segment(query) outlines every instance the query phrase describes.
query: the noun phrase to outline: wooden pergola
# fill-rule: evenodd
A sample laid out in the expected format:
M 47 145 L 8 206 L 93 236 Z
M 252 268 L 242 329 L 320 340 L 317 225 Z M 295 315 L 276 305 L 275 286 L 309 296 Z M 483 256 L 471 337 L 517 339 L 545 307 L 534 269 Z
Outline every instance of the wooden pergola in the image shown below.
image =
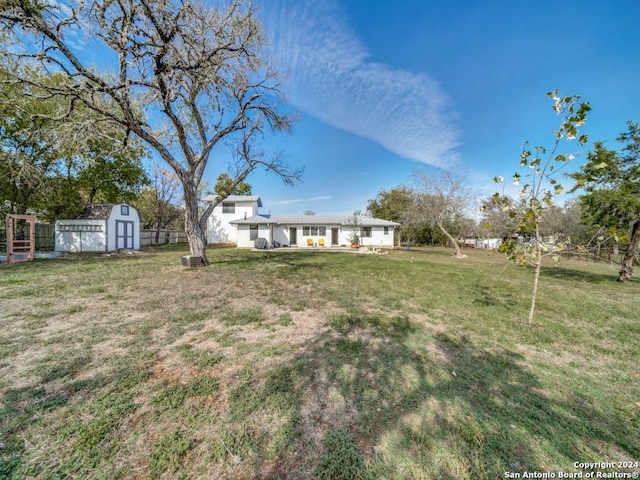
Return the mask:
M 7 255 L 9 263 L 16 263 L 30 261 L 35 258 L 35 217 L 27 215 L 7 215 Z

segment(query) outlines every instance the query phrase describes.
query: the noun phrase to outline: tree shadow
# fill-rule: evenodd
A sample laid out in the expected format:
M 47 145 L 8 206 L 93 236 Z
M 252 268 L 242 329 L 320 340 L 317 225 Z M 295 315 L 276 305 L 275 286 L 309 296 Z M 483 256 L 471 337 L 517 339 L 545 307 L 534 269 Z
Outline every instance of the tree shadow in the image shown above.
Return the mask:
M 525 358 L 507 349 L 495 352 L 473 345 L 465 339 L 439 333 L 422 349 L 409 341 L 416 327 L 406 320 L 392 319 L 391 324 L 365 317 L 334 333 L 314 338 L 288 365 L 280 366 L 277 375 L 269 375 L 257 390 L 285 395 L 292 411 L 288 428 L 291 433 L 290 443 L 271 458 L 264 452 L 258 452 L 254 478 L 272 479 L 322 477 L 317 467 L 321 458 L 326 465 L 328 455 L 341 455 L 325 451 L 322 440 L 328 432 L 350 432 L 358 451 L 366 461 L 358 475 L 342 478 L 406 478 L 396 456 L 405 457 L 426 470 L 413 471 L 413 475 L 437 478 L 503 478 L 504 472 L 547 471 L 554 469 L 572 470 L 573 461 L 603 461 L 603 451 L 623 452 L 636 459 L 640 454 L 640 425 L 630 425 L 614 411 L 604 411 L 582 395 L 574 393 L 562 398 L 544 388 L 536 376 L 520 363 Z M 395 459 L 379 449 L 395 437 Z M 439 463 L 444 445 L 453 460 Z
M 317 261 L 317 256 L 330 254 L 329 253 L 313 251 L 307 252 L 298 252 L 270 250 L 263 252 L 253 252 L 240 254 L 226 252 L 220 256 L 212 255 L 210 259 L 211 266 L 238 266 L 247 267 L 262 264 L 268 261 L 270 265 L 277 264 L 289 267 L 289 271 L 295 271 L 311 267 L 318 269 L 323 269 L 327 267 L 326 263 Z
M 541 271 L 541 276 L 557 279 L 589 283 L 594 284 L 614 283 L 617 280 L 619 268 L 612 268 L 609 273 L 594 273 L 566 267 L 567 266 L 544 266 Z

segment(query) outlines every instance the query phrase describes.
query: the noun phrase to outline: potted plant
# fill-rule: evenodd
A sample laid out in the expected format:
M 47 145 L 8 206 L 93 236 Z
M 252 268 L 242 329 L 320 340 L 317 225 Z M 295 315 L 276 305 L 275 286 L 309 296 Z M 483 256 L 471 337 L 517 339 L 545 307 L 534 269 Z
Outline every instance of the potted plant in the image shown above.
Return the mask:
M 359 235 L 356 233 L 354 232 L 349 235 L 349 239 L 351 244 L 351 248 L 355 248 L 354 249 L 359 247 Z
M 349 218 L 347 224 L 351 227 L 351 232 L 348 237 L 351 244 L 351 248 L 358 248 L 360 244 L 360 224 L 359 217 L 360 211 L 355 211 L 353 216 Z

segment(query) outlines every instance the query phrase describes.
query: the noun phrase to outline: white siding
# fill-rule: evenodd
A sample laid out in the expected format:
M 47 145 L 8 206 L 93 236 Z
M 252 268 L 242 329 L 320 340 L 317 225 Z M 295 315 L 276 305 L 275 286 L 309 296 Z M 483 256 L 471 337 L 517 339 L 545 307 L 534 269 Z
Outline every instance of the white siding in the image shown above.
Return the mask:
M 388 232 L 385 236 L 384 231 L 384 227 L 379 227 L 375 226 L 371 228 L 371 237 L 360 237 L 360 244 L 363 246 L 368 246 L 379 247 L 392 248 L 394 240 L 394 227 L 388 227 Z
M 140 250 L 140 238 L 141 218 L 138 210 L 131 206 L 126 204 L 116 204 L 113 208 L 110 216 L 107 222 L 107 232 L 108 250 L 113 251 L 123 247 L 118 245 L 117 240 L 117 221 L 133 222 L 133 239 L 133 244 L 131 245 L 127 243 L 127 247 L 136 250 Z M 122 206 L 128 207 L 128 215 L 122 214 Z
M 250 225 L 238 225 L 237 234 L 237 248 L 254 248 L 254 240 L 250 240 Z M 269 241 L 271 247 L 270 232 L 270 227 L 266 225 L 259 225 L 257 238 L 264 238 Z
M 138 210 L 126 204 L 115 204 L 108 219 L 95 219 L 85 218 L 56 220 L 55 239 L 55 250 L 62 252 L 98 252 L 113 251 L 118 249 L 117 238 L 116 234 L 118 229 L 117 222 L 127 222 L 127 247 L 136 250 L 140 250 L 140 226 L 141 222 Z M 128 208 L 128 214 L 122 214 L 122 205 Z M 121 223 L 120 228 L 124 225 Z
M 326 234 L 322 236 L 318 234 L 312 236 L 310 231 L 308 235 L 304 235 L 304 230 L 302 225 L 289 226 L 290 225 L 274 225 L 272 232 L 270 226 L 264 225 L 259 225 L 258 236 L 267 239 L 270 243 L 277 242 L 282 246 L 292 246 L 307 247 L 307 239 L 311 239 L 314 245 L 318 247 L 320 239 L 324 239 L 324 243 L 325 247 L 331 247 L 332 228 L 338 228 L 338 246 L 349 246 L 352 229 L 346 226 L 326 225 Z M 394 226 L 389 226 L 386 236 L 384 232 L 384 227 L 371 227 L 371 237 L 364 237 L 360 236 L 360 245 L 365 246 L 391 248 L 394 246 Z M 237 248 L 254 248 L 254 241 L 250 239 L 250 225 L 240 224 L 237 231 Z M 291 228 L 297 228 L 297 244 L 293 246 L 290 242 L 290 232 Z
M 246 202 L 238 201 L 228 202 L 224 201 L 216 206 L 208 220 L 208 224 L 207 239 L 209 243 L 237 243 L 239 233 L 236 226 L 230 225 L 230 221 L 251 217 L 258 214 L 258 205 L 256 201 Z M 228 203 L 235 203 L 235 213 L 223 213 L 223 204 Z
M 290 246 L 290 237 L 289 228 L 285 226 L 285 227 L 279 225 L 273 227 L 273 242 L 278 242 L 282 246 Z
M 106 220 L 81 219 L 57 220 L 56 225 L 54 238 L 55 244 L 55 251 L 62 252 L 72 252 L 76 253 L 87 252 L 103 252 L 107 250 L 106 245 Z M 99 231 L 90 231 L 92 230 L 101 230 Z

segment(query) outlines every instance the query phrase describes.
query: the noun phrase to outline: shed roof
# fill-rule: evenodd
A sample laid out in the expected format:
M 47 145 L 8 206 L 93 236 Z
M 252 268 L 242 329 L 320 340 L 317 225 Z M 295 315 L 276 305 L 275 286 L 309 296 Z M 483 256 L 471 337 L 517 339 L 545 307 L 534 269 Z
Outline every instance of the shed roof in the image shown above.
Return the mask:
M 113 207 L 119 204 L 107 203 L 101 204 L 87 204 L 83 205 L 83 210 L 80 214 L 76 216 L 76 219 L 108 219 L 111 214 Z
M 296 225 L 350 225 L 351 216 L 345 215 L 257 215 L 244 219 L 232 220 L 230 223 L 235 225 L 258 224 Z M 399 223 L 370 217 L 363 216 L 358 218 L 358 225 L 363 226 L 399 226 Z

